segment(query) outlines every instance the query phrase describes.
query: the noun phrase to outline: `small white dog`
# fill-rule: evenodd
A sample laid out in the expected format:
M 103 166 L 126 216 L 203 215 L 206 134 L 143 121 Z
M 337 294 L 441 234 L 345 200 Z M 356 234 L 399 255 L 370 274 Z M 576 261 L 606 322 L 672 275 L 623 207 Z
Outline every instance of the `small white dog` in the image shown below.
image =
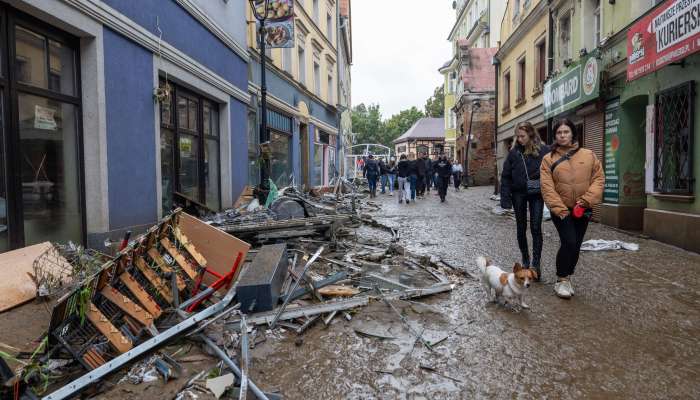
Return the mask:
M 530 308 L 524 301 L 524 296 L 532 281 L 536 279 L 537 275 L 535 271 L 531 269 L 523 267 L 520 263 L 516 263 L 513 268 L 513 272 L 507 273 L 497 266 L 493 265 L 492 260 L 486 258 L 482 256 L 477 258 L 476 262 L 479 267 L 482 274 L 482 283 L 489 299 L 500 302 L 504 299 L 507 304 L 507 302 L 517 303 L 524 309 Z M 492 297 L 492 288 L 495 292 L 495 297 Z

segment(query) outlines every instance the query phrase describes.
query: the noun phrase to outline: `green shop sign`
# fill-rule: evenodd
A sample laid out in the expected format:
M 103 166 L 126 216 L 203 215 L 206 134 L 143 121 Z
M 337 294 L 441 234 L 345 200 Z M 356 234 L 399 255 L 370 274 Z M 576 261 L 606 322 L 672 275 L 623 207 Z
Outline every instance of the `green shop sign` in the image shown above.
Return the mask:
M 577 65 L 570 68 L 563 74 L 545 83 L 544 90 L 544 112 L 545 118 L 550 118 L 584 103 L 597 98 L 599 95 L 599 80 L 600 75 L 599 62 L 595 56 L 590 56 L 582 59 Z

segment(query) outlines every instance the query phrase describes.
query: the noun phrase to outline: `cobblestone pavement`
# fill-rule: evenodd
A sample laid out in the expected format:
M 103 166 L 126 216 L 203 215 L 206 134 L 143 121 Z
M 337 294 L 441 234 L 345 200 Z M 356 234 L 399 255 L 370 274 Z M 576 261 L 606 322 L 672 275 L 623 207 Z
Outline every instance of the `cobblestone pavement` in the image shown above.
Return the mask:
M 402 308 L 416 328 L 450 335 L 430 352 L 410 337 L 382 340 L 355 335 L 351 324 L 339 320 L 328 329 L 316 329 L 306 334 L 303 345 L 293 346 L 293 337 L 254 350 L 253 377 L 265 387 L 281 389 L 287 399 L 375 398 L 380 399 L 584 399 L 700 399 L 700 255 L 624 233 L 593 223 L 588 230 L 586 239 L 616 239 L 640 244 L 639 252 L 620 251 L 583 253 L 574 278 L 575 298 L 563 301 L 553 294 L 554 260 L 559 241 L 551 221 L 544 222 L 543 282 L 532 287 L 527 295 L 531 310 L 521 311 L 487 302 L 478 280 L 462 279 L 452 293 L 440 295 L 422 301 L 426 306 L 406 302 Z M 476 274 L 475 256 L 486 255 L 505 267 L 520 259 L 516 243 L 514 218 L 492 214 L 491 209 L 497 204 L 488 198 L 493 188 L 473 188 L 455 193 L 452 188 L 444 205 L 432 194 L 410 205 L 399 205 L 396 196 L 379 195 L 376 201 L 384 206 L 374 217 L 400 230 L 402 243 L 415 251 L 437 255 Z M 358 312 L 356 319 L 373 319 L 392 325 L 378 303 Z

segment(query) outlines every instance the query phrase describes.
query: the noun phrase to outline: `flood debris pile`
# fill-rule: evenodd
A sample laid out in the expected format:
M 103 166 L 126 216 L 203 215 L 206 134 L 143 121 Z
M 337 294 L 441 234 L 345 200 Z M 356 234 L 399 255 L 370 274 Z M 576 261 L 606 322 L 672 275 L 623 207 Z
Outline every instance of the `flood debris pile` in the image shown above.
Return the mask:
M 334 323 L 349 323 L 360 308 L 379 301 L 393 308 L 391 300 L 417 298 L 453 290 L 452 278 L 465 272 L 438 258 L 413 254 L 398 243 L 399 232 L 374 220 L 366 211 L 378 206 L 368 202 L 348 181 L 338 180 L 332 187 L 306 194 L 291 188 L 282 189 L 266 208 L 252 197 L 238 201 L 236 208 L 200 220 L 178 210 L 132 241 L 112 258 L 75 249 L 53 247 L 34 262 L 38 286 L 51 305 L 51 319 L 41 347 L 14 372 L 3 361 L 2 396 L 9 393 L 31 395 L 31 389 L 41 391 L 45 400 L 68 399 L 86 390 L 94 392 L 109 389 L 98 384 L 111 374 L 121 371 L 120 385 L 142 385 L 155 380 L 178 380 L 175 399 L 193 399 L 202 394 L 243 398 L 282 398 L 278 393 L 265 393 L 249 375 L 251 349 L 263 342 L 291 335 L 301 335 L 318 325 L 329 326 Z M 195 372 L 183 368 L 184 358 L 177 357 L 185 345 L 201 348 L 201 361 L 211 361 Z M 49 273 L 53 264 L 60 264 L 59 273 Z

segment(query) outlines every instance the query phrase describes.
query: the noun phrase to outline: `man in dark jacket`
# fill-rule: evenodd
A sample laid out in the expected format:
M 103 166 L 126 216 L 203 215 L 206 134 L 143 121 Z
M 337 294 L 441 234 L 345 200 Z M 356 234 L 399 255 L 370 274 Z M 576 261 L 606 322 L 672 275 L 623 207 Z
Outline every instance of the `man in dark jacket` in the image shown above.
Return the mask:
M 410 203 L 410 198 L 411 192 L 410 187 L 411 161 L 408 160 L 405 154 L 402 154 L 396 168 L 398 176 L 399 205 L 405 200 L 407 205 Z
M 445 202 L 446 199 L 447 189 L 449 185 L 449 180 L 452 173 L 452 166 L 450 162 L 444 154 L 441 154 L 440 157 L 433 167 L 438 176 L 438 192 L 441 199 L 441 202 Z
M 368 180 L 369 189 L 370 193 L 370 198 L 376 197 L 377 181 L 379 177 L 381 172 L 379 164 L 374 158 L 373 154 L 370 154 L 365 164 L 363 172 L 364 177 Z
M 425 192 L 427 175 L 427 167 L 425 161 L 425 154 L 421 153 L 416 161 L 417 181 L 416 193 L 419 198 L 423 197 Z
M 432 185 L 433 187 L 433 175 L 434 173 L 433 162 L 427 154 L 426 154 L 424 158 L 426 166 L 426 189 L 428 193 L 430 193 L 431 187 Z
M 409 180 L 411 196 L 411 201 L 415 201 L 416 196 L 417 184 L 417 159 L 416 161 L 415 156 L 412 152 L 409 156 Z

